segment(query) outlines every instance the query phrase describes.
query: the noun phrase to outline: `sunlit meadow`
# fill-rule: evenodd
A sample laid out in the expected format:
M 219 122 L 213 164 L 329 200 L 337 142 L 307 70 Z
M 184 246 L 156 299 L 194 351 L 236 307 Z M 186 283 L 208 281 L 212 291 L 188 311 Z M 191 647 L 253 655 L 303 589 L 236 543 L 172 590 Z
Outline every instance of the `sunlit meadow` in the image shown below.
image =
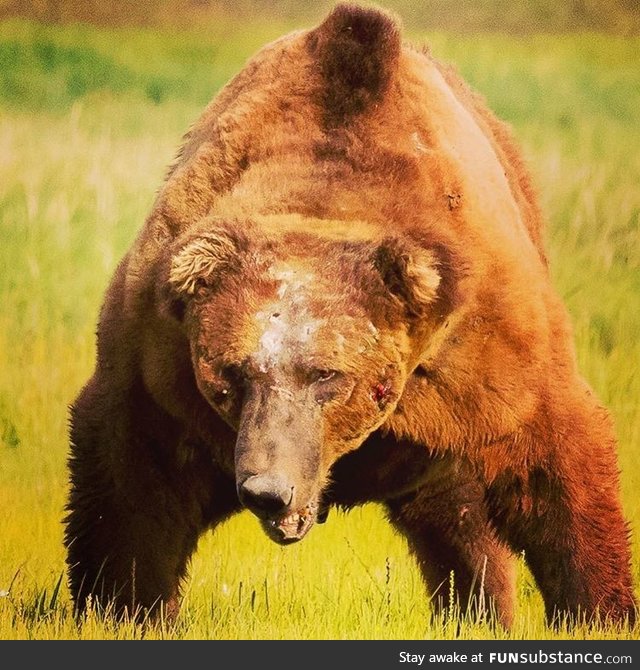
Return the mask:
M 221 25 L 197 32 L 47 26 L 16 20 L 0 24 L 0 638 L 334 638 L 637 637 L 637 632 L 604 628 L 551 631 L 545 628 L 541 600 L 531 578 L 520 562 L 517 618 L 510 634 L 466 617 L 459 631 L 452 620 L 430 621 L 428 600 L 403 540 L 391 531 L 374 505 L 345 515 L 334 512 L 300 544 L 282 549 L 267 540 L 253 517 L 244 513 L 202 540 L 185 586 L 185 603 L 177 623 L 142 627 L 90 614 L 76 623 L 65 580 L 61 522 L 66 492 L 67 407 L 93 369 L 96 315 L 111 272 L 140 227 L 182 135 L 214 92 L 265 42 L 289 28 L 281 24 Z M 617 421 L 624 506 L 633 530 L 634 578 L 640 584 L 640 181 L 640 39 L 596 35 L 451 37 L 415 34 L 416 41 L 428 41 L 437 55 L 453 61 L 499 115 L 511 122 L 529 160 L 549 223 L 547 237 L 553 277 L 572 314 L 580 367 Z

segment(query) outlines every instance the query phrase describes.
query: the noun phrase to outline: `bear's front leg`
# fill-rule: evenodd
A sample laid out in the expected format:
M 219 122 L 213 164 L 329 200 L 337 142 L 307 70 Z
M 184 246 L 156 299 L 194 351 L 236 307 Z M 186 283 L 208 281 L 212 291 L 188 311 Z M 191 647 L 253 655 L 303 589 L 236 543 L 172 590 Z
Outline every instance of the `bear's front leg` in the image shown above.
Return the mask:
M 473 616 L 487 616 L 489 620 L 498 621 L 507 628 L 512 624 L 515 595 L 515 571 L 511 552 L 498 538 L 489 521 L 485 501 L 485 488 L 468 468 L 454 461 L 447 472 L 441 471 L 438 481 L 431 481 L 416 492 L 387 503 L 390 521 L 405 535 L 417 559 L 437 614 L 446 614 L 450 604 L 458 607 L 463 615 L 469 612 Z M 454 602 L 450 602 L 451 579 L 453 580 Z
M 72 410 L 71 489 L 67 509 L 65 540 L 71 592 L 78 612 L 85 610 L 89 599 L 103 611 L 136 616 L 149 612 L 176 615 L 179 605 L 179 587 L 200 533 L 237 509 L 238 503 L 233 481 L 218 473 L 210 458 L 204 457 L 194 449 L 186 455 L 176 448 L 179 438 L 179 427 L 153 404 L 142 389 L 132 389 L 124 393 L 117 393 L 93 378 L 81 393 Z
M 517 551 L 522 551 L 544 598 L 547 620 L 554 625 L 601 619 L 619 623 L 634 623 L 636 612 L 630 568 L 629 530 L 624 520 L 619 497 L 618 471 L 613 433 L 608 416 L 586 393 L 578 402 L 568 396 L 563 399 L 565 412 L 557 402 L 554 411 L 545 412 L 546 423 L 531 430 L 528 445 L 518 444 L 520 454 L 523 445 L 539 465 L 529 467 L 525 473 L 506 472 L 497 477 L 489 488 L 489 504 L 494 522 L 503 538 Z M 549 449 L 547 440 L 553 441 L 553 449 Z

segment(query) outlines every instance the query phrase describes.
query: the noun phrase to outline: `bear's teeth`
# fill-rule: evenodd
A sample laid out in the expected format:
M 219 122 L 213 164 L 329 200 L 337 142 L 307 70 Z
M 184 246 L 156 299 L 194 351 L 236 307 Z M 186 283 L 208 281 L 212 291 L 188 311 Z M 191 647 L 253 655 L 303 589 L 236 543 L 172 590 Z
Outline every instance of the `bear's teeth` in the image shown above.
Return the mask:
M 288 525 L 293 524 L 298 522 L 301 516 L 297 513 L 292 513 L 294 514 L 289 515 L 281 520 L 279 523 L 281 525 Z

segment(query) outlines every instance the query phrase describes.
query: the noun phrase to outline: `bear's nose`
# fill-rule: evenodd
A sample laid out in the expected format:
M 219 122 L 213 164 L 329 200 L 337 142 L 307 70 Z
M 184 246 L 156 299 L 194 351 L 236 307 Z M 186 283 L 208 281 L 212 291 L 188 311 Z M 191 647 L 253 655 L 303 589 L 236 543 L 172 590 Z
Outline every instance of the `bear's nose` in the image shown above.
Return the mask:
M 293 499 L 293 486 L 288 485 L 280 476 L 266 475 L 255 475 L 249 477 L 242 482 L 238 488 L 238 494 L 242 504 L 258 515 L 276 515 L 284 512 Z

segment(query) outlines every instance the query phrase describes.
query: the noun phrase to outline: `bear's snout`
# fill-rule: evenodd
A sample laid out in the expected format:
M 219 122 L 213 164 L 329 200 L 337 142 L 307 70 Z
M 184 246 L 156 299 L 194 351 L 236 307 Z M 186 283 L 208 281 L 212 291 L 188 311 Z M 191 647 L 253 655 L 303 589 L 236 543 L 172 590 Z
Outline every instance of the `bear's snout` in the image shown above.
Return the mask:
M 300 508 L 295 510 L 294 493 L 295 487 L 286 480 L 281 474 L 266 474 L 250 475 L 237 484 L 238 496 L 242 504 L 252 512 L 260 519 L 263 529 L 272 540 L 280 544 L 287 544 L 301 540 L 315 523 L 318 515 L 318 504 L 316 499 L 312 499 Z
M 248 477 L 238 484 L 238 495 L 241 503 L 259 517 L 281 516 L 292 502 L 294 487 L 287 482 L 280 475 L 261 474 Z

